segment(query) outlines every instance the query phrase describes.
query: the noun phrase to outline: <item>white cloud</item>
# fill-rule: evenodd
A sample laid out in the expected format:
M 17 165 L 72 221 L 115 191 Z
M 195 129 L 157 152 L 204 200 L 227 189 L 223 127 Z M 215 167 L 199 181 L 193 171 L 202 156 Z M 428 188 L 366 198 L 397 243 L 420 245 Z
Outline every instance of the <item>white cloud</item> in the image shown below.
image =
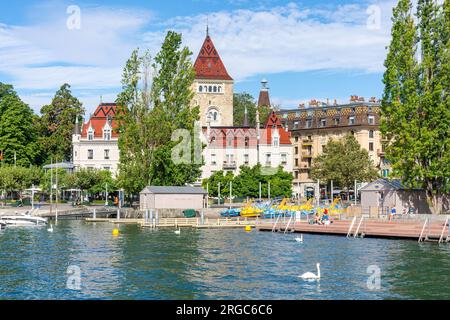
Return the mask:
M 257 11 L 243 10 L 217 12 L 208 15 L 211 35 L 230 73 L 238 81 L 255 75 L 285 72 L 297 72 L 336 69 L 369 72 L 382 72 L 385 55 L 385 49 L 390 37 L 390 20 L 393 1 L 383 1 L 378 4 L 381 10 L 381 30 L 370 30 L 367 26 L 367 5 L 356 4 L 340 6 L 336 8 L 310 9 L 301 9 L 295 4 Z M 204 38 L 206 14 L 190 17 L 176 17 L 167 23 L 167 28 L 175 28 L 183 32 L 185 42 L 197 53 Z M 153 44 L 160 33 L 147 33 L 146 40 Z
M 52 92 L 65 82 L 71 83 L 73 90 L 101 91 L 105 97 L 114 97 L 120 82 L 123 65 L 135 47 L 148 48 L 155 55 L 163 40 L 166 28 L 181 31 L 185 42 L 196 55 L 204 39 L 207 16 L 202 15 L 175 17 L 167 21 L 157 22 L 153 13 L 145 10 L 105 7 L 81 7 L 81 30 L 67 30 L 66 25 L 66 7 L 48 5 L 33 24 L 24 26 L 0 25 L 0 72 L 8 75 L 18 90 Z M 382 13 L 381 30 L 369 30 L 366 26 L 368 5 L 356 3 L 348 5 L 305 8 L 292 4 L 278 7 L 249 10 L 220 11 L 208 14 L 211 35 L 231 75 L 239 82 L 256 75 L 286 72 L 299 72 L 315 70 L 347 70 L 363 72 L 379 72 L 383 70 L 383 61 L 385 57 L 385 48 L 389 40 L 390 18 L 394 0 L 380 0 L 379 5 Z M 25 99 L 34 107 L 50 102 L 51 97 L 28 94 Z M 92 95 L 82 97 L 87 104 L 96 101 L 93 105 L 85 105 L 87 109 L 94 108 L 100 97 Z M 154 24 L 148 29 L 150 21 Z

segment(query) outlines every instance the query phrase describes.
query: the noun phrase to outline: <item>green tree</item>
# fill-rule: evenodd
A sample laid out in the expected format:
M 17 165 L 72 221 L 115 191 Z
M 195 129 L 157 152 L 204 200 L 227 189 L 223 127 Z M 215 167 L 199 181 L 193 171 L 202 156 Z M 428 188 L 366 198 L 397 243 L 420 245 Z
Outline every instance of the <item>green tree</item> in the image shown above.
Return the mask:
M 199 118 L 199 106 L 191 107 L 191 102 L 194 94 L 191 89 L 195 76 L 190 57 L 192 53 L 185 47 L 181 48 L 181 35 L 174 32 L 168 32 L 161 50 L 154 59 L 153 64 L 148 52 L 141 57 L 136 49 L 125 66 L 122 82 L 123 90 L 116 101 L 120 105 L 118 118 L 120 136 L 119 141 L 120 156 L 119 171 L 119 185 L 129 193 L 138 193 L 147 185 L 183 185 L 196 181 L 200 175 L 201 161 L 194 162 L 194 152 L 201 153 L 196 147 L 199 143 L 192 144 L 192 137 L 199 141 L 199 133 L 194 131 L 194 124 Z M 188 145 L 188 151 L 191 155 L 189 162 L 175 163 L 172 156 L 175 147 L 181 143 Z M 181 137 L 172 142 L 172 136 L 180 129 L 185 129 L 189 133 L 188 142 Z M 154 75 L 151 87 L 149 78 Z
M 72 136 L 74 129 L 76 117 L 82 122 L 82 115 L 85 111 L 80 101 L 72 95 L 69 84 L 63 84 L 56 93 L 50 104 L 42 107 L 41 110 L 40 128 L 41 134 L 39 141 L 43 154 L 44 161 L 49 162 L 51 156 L 53 159 L 66 160 L 70 160 L 72 156 Z
M 225 172 L 221 170 L 216 172 L 211 175 L 209 179 L 205 179 L 202 181 L 202 185 L 205 190 L 208 186 L 209 195 L 215 197 L 219 197 L 219 182 L 220 184 L 220 193 L 221 199 L 225 198 L 229 196 L 230 188 L 230 182 L 234 182 L 234 176 L 232 172 Z M 234 186 L 231 193 L 236 194 Z
M 267 121 L 267 119 L 271 112 L 271 106 L 263 106 L 258 108 L 256 103 L 253 96 L 248 93 L 244 92 L 242 93 L 235 93 L 233 101 L 233 117 L 235 126 L 242 126 L 244 122 L 245 109 L 247 109 L 247 114 L 249 126 L 254 127 L 256 124 L 256 113 L 257 107 L 260 114 L 260 123 L 263 124 Z
M 372 181 L 378 177 L 377 171 L 369 155 L 367 150 L 362 148 L 354 136 L 350 134 L 338 141 L 330 140 L 326 145 L 322 154 L 314 159 L 311 174 L 312 179 L 327 182 L 332 180 L 342 188 L 351 189 L 355 181 Z
M 291 173 L 284 171 L 281 166 L 276 170 L 274 174 L 264 174 L 261 164 L 253 167 L 241 166 L 239 175 L 234 176 L 232 172 L 227 172 L 226 174 L 222 171 L 217 171 L 208 179 L 204 179 L 202 183 L 203 189 L 208 185 L 210 195 L 217 197 L 218 195 L 218 186 L 220 181 L 221 191 L 221 197 L 228 197 L 230 191 L 229 186 L 232 181 L 232 195 L 243 198 L 248 197 L 255 198 L 259 198 L 259 185 L 261 182 L 261 191 L 262 197 L 267 197 L 268 193 L 269 183 L 270 181 L 270 194 L 272 198 L 281 196 L 288 197 L 292 196 L 292 183 L 293 177 Z
M 42 170 L 37 167 L 31 167 L 9 166 L 5 165 L 0 168 L 0 188 L 4 190 L 8 193 L 15 192 L 19 192 L 20 196 L 24 190 L 29 188 L 33 186 L 33 185 L 38 186 L 40 183 L 42 176 Z
M 19 166 L 29 166 L 35 163 L 38 155 L 38 147 L 36 143 L 37 137 L 37 133 L 33 124 L 34 118 L 34 114 L 30 107 L 21 100 L 11 86 L 0 83 L 0 149 L 3 153 L 3 163 L 8 164 L 12 164 L 16 163 Z
M 110 193 L 114 192 L 117 188 L 115 179 L 112 176 L 111 172 L 108 170 L 98 170 L 100 171 L 95 171 L 94 173 L 97 177 L 95 182 L 96 182 L 89 190 L 90 192 L 95 194 L 100 193 L 105 193 L 106 189 L 106 184 L 109 192 Z
M 394 174 L 400 177 L 409 187 L 423 187 L 426 191 L 434 214 L 442 213 L 444 194 L 448 192 L 450 187 L 450 152 L 449 148 L 450 130 L 449 94 L 450 88 L 448 80 L 449 62 L 449 51 L 448 44 L 449 22 L 445 12 L 449 5 L 446 0 L 443 7 L 430 0 L 419 0 L 417 8 L 417 26 L 414 21 L 411 1 L 401 0 L 394 9 L 392 33 L 392 38 L 385 64 L 384 83 L 385 87 L 382 104 L 382 117 L 381 130 L 389 142 L 386 147 L 386 154 L 394 170 Z M 419 62 L 416 54 L 418 50 L 421 58 Z

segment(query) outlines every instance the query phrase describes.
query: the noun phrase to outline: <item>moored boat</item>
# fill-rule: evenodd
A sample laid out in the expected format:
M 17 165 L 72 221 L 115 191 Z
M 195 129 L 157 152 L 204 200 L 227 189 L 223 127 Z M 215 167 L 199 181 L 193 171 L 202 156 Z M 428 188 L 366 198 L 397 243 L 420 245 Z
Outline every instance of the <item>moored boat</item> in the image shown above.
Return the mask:
M 228 209 L 223 211 L 222 210 L 221 215 L 223 217 L 238 217 L 240 215 L 241 209 Z
M 9 225 L 16 226 L 40 226 L 47 225 L 47 219 L 39 217 L 37 217 L 29 215 L 9 215 L 7 216 L 0 216 L 0 220 L 4 225 L 9 226 Z

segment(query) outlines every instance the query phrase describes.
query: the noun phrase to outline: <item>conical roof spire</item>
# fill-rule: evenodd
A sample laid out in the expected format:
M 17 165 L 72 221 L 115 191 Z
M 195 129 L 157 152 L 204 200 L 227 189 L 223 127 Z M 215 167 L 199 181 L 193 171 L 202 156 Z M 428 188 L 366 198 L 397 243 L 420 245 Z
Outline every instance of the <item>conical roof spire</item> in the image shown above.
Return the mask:
M 213 43 L 209 34 L 209 26 L 207 26 L 207 34 L 201 49 L 197 58 L 194 65 L 194 69 L 196 73 L 196 78 L 199 79 L 224 80 L 233 80 L 227 71 Z

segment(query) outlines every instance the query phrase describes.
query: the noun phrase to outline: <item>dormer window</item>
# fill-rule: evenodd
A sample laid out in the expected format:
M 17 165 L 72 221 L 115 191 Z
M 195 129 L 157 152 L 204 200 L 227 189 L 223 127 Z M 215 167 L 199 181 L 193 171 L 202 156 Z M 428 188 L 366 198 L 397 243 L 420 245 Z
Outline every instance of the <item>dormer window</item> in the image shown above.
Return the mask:
M 111 127 L 108 125 L 106 125 L 103 130 L 103 136 L 104 140 L 108 141 L 111 140 Z
M 279 147 L 279 137 L 273 137 L 273 143 L 272 141 L 273 147 Z
M 88 140 L 91 141 L 94 139 L 94 131 L 92 127 L 91 126 L 88 130 Z

